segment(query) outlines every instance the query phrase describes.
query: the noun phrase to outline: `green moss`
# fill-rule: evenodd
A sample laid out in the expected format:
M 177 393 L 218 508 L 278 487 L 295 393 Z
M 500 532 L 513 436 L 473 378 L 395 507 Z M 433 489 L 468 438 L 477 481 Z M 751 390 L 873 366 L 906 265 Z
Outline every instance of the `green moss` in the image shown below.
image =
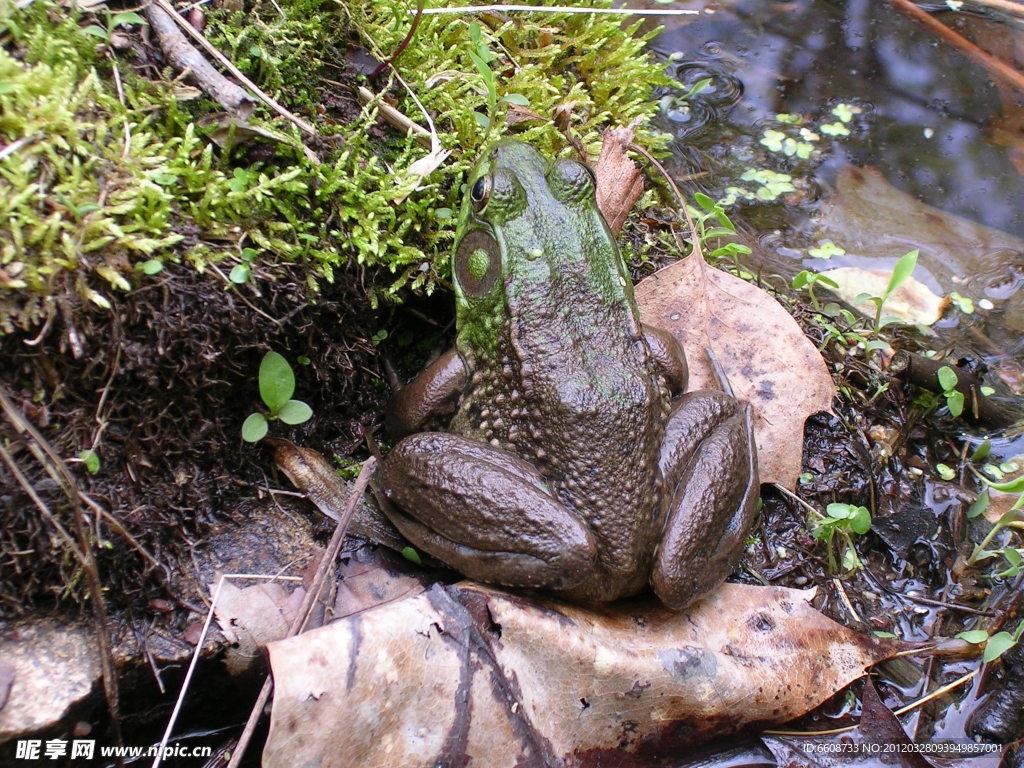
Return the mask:
M 378 124 L 376 103 L 362 108 L 334 78 L 345 77 L 348 29 L 355 29 L 382 59 L 397 47 L 412 23 L 405 0 L 341 4 L 280 0 L 285 19 L 271 6 L 213 19 L 207 34 L 251 76 L 295 111 L 313 121 L 328 140 L 314 143 L 322 162 L 314 163 L 302 153 L 299 129 L 258 107 L 251 122 L 275 133 L 279 140 L 258 137 L 261 153 L 236 130 L 233 150 L 216 146 L 202 118 L 217 108 L 205 99 L 183 102 L 169 80 L 153 83 L 133 71 L 132 60 L 113 53 L 95 28 L 110 28 L 113 18 L 76 15 L 43 0 L 0 20 L 6 30 L 0 66 L 0 329 L 31 326 L 68 295 L 108 307 L 112 293 L 147 279 L 135 267 L 154 260 L 186 260 L 200 268 L 217 261 L 239 262 L 243 248 L 258 249 L 257 263 L 296 262 L 308 265 L 311 285 L 354 263 L 386 267 L 393 276 L 370 288 L 376 297 L 391 296 L 404 287 L 430 291 L 445 270 L 463 176 L 484 144 L 502 134 L 513 102 L 544 117 L 516 126 L 525 138 L 551 154 L 566 144 L 551 119 L 557 112 L 592 152 L 601 128 L 652 114 L 651 87 L 666 81 L 660 66 L 647 59 L 635 29 L 601 15 L 520 15 L 491 29 L 469 16 L 427 16 L 396 67 L 435 120 L 441 144 L 453 152 L 445 164 L 417 186 L 405 171 L 427 151 L 409 137 Z M 427 123 L 408 90 L 397 87 L 398 108 L 422 125 Z M 322 105 L 348 99 L 348 113 Z M 114 66 L 122 82 L 122 96 L 115 87 Z

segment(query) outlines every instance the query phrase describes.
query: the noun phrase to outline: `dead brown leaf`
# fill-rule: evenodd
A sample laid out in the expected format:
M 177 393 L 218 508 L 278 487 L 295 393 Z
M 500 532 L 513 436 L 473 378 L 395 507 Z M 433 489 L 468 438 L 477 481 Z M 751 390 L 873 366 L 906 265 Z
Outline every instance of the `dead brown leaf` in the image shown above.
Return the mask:
M 831 621 L 807 605 L 810 592 L 729 584 L 685 613 L 674 613 L 653 602 L 591 609 L 530 600 L 464 582 L 453 587 L 437 586 L 413 598 L 393 602 L 269 646 L 275 689 L 271 727 L 263 758 L 263 766 L 313 765 L 346 767 L 462 765 L 512 766 L 597 764 L 604 756 L 640 765 L 669 745 L 678 748 L 750 726 L 785 722 L 816 706 L 898 648 L 897 642 L 860 635 Z
M 618 235 L 631 209 L 643 193 L 643 180 L 640 172 L 635 163 L 626 155 L 626 149 L 634 139 L 636 123 L 623 127 L 612 128 L 605 131 L 601 150 L 595 169 L 597 181 L 596 195 L 598 207 L 606 220 L 614 236 Z
M 737 398 L 752 404 L 761 483 L 776 483 L 793 490 L 801 470 L 804 420 L 815 412 L 830 411 L 835 388 L 821 355 L 784 308 L 771 296 L 752 284 L 709 266 L 697 252 L 639 282 L 635 291 L 643 322 L 671 331 L 684 345 L 690 368 L 690 390 L 720 388 L 704 349 L 711 348 L 721 364 Z

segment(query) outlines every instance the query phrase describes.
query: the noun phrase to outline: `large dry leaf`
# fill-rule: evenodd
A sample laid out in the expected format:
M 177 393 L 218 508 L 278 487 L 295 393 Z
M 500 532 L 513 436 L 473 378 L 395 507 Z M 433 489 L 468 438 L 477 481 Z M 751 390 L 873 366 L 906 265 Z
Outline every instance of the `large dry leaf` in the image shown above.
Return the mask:
M 466 583 L 452 587 L 436 586 L 421 595 L 374 608 L 322 628 L 269 646 L 275 689 L 271 726 L 263 758 L 264 767 L 303 765 L 345 767 L 471 765 L 488 766 L 596 765 L 610 758 L 636 766 L 653 765 L 655 754 L 754 726 L 785 722 L 811 709 L 899 647 L 895 642 L 859 635 L 827 619 L 806 603 L 811 592 L 729 584 L 685 613 L 674 613 L 653 602 L 590 609 L 527 599 Z
M 737 398 L 749 402 L 753 408 L 760 481 L 794 488 L 801 469 L 804 420 L 815 412 L 830 411 L 835 388 L 821 355 L 784 308 L 767 293 L 737 277 L 708 266 L 698 252 L 647 277 L 636 286 L 636 294 L 643 322 L 671 331 L 683 343 L 690 369 L 690 390 L 719 388 L 704 348 L 711 348 L 722 366 Z

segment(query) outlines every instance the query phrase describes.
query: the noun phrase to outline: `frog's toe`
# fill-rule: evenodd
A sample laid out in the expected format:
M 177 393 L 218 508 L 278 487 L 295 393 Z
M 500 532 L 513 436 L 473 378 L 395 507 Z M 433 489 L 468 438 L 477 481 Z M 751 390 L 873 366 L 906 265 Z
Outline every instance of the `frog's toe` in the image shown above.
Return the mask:
M 448 433 L 419 433 L 403 439 L 381 464 L 380 476 L 389 501 L 397 508 L 387 511 L 397 528 L 414 544 L 472 579 L 514 587 L 568 591 L 593 572 L 597 559 L 595 542 L 588 528 L 547 491 L 539 474 L 529 463 L 508 452 Z

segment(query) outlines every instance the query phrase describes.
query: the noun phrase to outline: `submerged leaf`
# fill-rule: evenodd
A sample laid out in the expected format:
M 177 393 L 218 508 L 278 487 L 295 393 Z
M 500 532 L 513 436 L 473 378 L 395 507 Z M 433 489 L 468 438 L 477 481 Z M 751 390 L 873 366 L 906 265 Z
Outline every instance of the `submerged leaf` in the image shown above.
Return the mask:
M 892 284 L 898 285 L 885 301 L 881 311 L 883 316 L 896 318 L 903 323 L 930 326 L 939 320 L 949 301 L 948 297 L 937 296 L 926 285 L 912 277 L 905 276 L 902 282 L 897 280 L 897 275 L 893 271 L 844 267 L 825 271 L 821 273 L 837 285 L 835 289 L 823 283 L 830 290 L 861 313 L 873 318 L 877 311 L 877 300 L 884 296 Z

